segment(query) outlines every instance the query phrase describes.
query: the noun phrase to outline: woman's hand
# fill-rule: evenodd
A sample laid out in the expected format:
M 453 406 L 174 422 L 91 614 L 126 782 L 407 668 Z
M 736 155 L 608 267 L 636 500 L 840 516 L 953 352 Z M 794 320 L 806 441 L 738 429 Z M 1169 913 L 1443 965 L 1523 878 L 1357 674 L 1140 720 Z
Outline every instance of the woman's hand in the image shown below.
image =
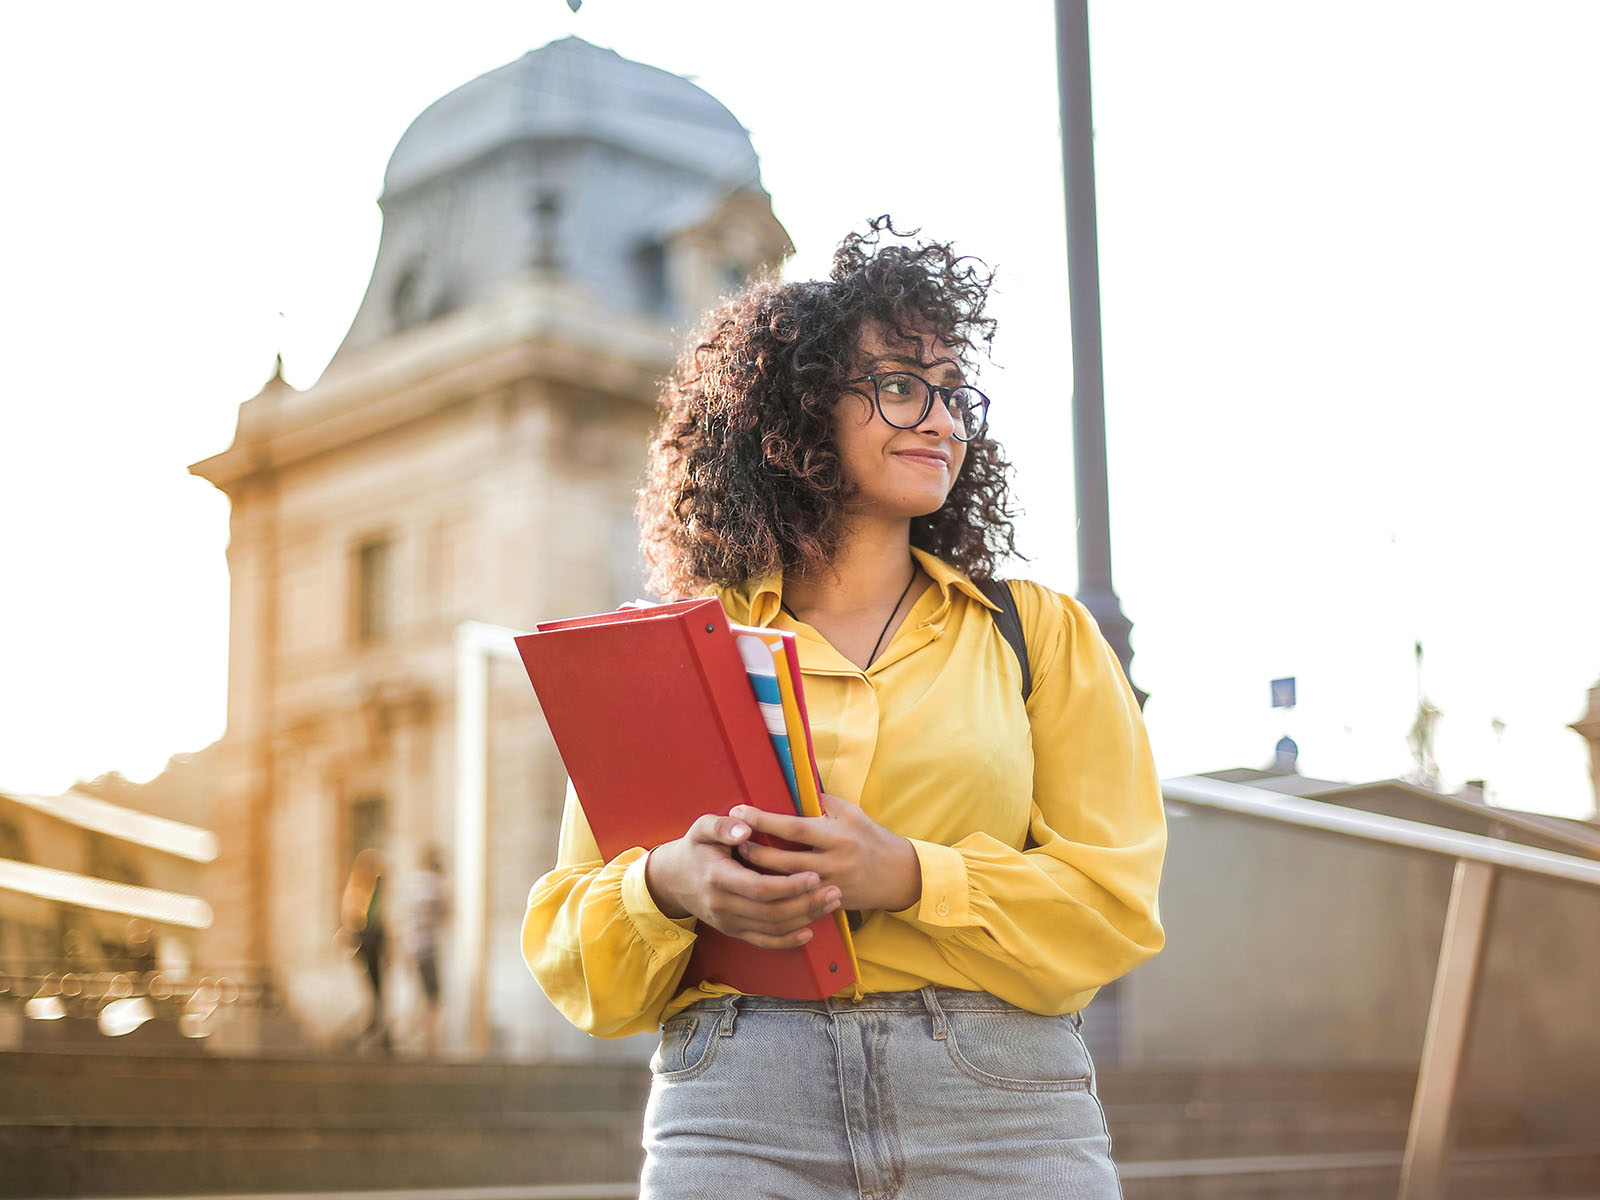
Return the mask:
M 921 897 L 921 867 L 911 842 L 869 818 L 857 804 L 831 795 L 822 796 L 823 818 L 806 818 L 776 814 L 744 805 L 733 808 L 729 816 L 747 822 L 753 829 L 811 848 L 792 852 L 746 841 L 738 850 L 739 856 L 753 865 L 793 877 L 796 873 L 813 872 L 824 886 L 835 886 L 849 909 L 897 911 L 913 906 Z
M 763 874 L 746 866 L 735 856 L 736 849 L 746 844 L 753 830 L 743 816 L 708 814 L 698 818 L 682 838 L 657 846 L 648 854 L 645 870 L 646 884 L 662 913 L 676 919 L 691 915 L 721 931 L 763 948 L 791 948 L 806 944 L 813 937 L 807 926 L 842 904 L 840 888 L 824 884 L 814 870 L 804 868 L 784 874 Z M 740 814 L 757 811 L 742 806 L 733 811 Z

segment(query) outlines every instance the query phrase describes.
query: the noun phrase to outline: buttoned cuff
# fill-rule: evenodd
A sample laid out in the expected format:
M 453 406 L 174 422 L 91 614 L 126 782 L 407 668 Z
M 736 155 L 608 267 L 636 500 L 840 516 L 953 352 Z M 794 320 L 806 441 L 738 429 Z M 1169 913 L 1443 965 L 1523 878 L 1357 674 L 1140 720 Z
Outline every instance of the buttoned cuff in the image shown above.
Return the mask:
M 950 934 L 973 923 L 970 909 L 967 865 L 959 851 L 951 846 L 914 839 L 909 839 L 918 859 L 922 880 L 922 894 L 917 904 L 890 915 L 921 927 L 931 935 Z
M 648 853 L 641 855 L 626 868 L 622 880 L 621 893 L 624 909 L 641 938 L 660 956 L 670 958 L 687 950 L 695 940 L 695 918 L 672 919 L 661 912 L 650 893 L 645 876 Z

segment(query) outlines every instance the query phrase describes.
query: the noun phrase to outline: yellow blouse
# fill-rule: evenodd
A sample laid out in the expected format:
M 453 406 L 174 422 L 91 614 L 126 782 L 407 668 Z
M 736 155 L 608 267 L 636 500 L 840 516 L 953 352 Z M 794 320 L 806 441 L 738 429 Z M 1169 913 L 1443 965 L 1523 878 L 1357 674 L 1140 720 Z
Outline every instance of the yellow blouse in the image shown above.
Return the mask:
M 863 671 L 782 610 L 780 577 L 718 593 L 733 622 L 795 630 L 818 766 L 826 792 L 856 801 L 875 820 L 911 840 L 922 868 L 922 899 L 907 911 L 870 913 L 854 937 L 861 971 L 854 995 L 938 985 L 985 991 L 1036 1013 L 1077 1011 L 1103 986 L 1156 953 L 1163 944 L 1156 893 L 1166 838 L 1159 783 L 1136 700 L 1092 618 L 1075 600 L 1033 583 L 1013 583 L 1034 674 L 1032 696 L 1023 708 L 1018 662 L 986 609 L 993 607 L 965 575 L 930 555 L 912 551 L 935 584 L 925 590 L 878 659 Z M 644 881 L 644 849 L 631 849 L 606 864 L 569 788 L 556 867 L 533 886 L 522 930 L 524 959 L 548 997 L 575 1026 L 600 1037 L 646 1032 L 695 999 L 731 991 L 718 984 L 679 988 L 695 937 L 695 919 L 672 920 L 655 907 Z M 725 811 L 735 800 L 706 797 L 707 811 Z

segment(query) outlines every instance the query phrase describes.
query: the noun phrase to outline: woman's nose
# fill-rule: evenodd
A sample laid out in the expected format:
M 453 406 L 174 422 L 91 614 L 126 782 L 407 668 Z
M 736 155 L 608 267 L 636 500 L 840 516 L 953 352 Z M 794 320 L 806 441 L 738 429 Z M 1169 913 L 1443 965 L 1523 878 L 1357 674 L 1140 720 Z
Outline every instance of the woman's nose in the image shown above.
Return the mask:
M 940 436 L 953 435 L 956 425 L 946 397 L 935 394 L 932 399 L 927 413 L 918 427 L 918 431 L 935 433 Z

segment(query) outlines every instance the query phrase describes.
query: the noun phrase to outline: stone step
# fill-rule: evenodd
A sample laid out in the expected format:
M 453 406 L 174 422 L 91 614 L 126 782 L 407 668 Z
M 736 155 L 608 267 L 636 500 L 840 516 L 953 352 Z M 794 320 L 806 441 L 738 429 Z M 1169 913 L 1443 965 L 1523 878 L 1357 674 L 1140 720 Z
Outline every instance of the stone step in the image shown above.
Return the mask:
M 0 1125 L 0 1196 L 90 1197 L 114 1195 L 181 1196 L 210 1193 L 284 1192 L 460 1186 L 601 1183 L 637 1176 L 641 1154 L 637 1113 L 540 1114 L 537 1118 L 414 1119 L 401 1125 L 343 1122 L 258 1125 L 142 1123 Z
M 1297 1155 L 1210 1156 L 1137 1162 L 1122 1161 L 1118 1163 L 1125 1200 L 1279 1200 L 1288 1196 L 1300 1200 L 1394 1200 L 1403 1156 L 1397 1151 L 1359 1151 Z
M 640 1158 L 636 1117 L 614 1113 L 416 1121 L 372 1127 L 355 1120 L 326 1125 L 229 1126 L 220 1122 L 171 1126 L 152 1120 L 97 1126 L 0 1126 L 0 1196 L 254 1196 L 270 1192 L 331 1192 L 361 1188 L 370 1195 L 432 1197 L 480 1195 L 482 1200 L 557 1200 L 587 1187 L 595 1195 L 626 1197 Z M 1327 1197 L 1339 1200 L 1390 1200 L 1398 1183 L 1402 1155 L 1396 1150 L 1205 1156 L 1137 1160 L 1118 1153 L 1126 1200 L 1219 1200 L 1224 1197 Z M 1508 1200 L 1531 1197 L 1579 1197 L 1600 1194 L 1600 1147 L 1478 1149 L 1457 1153 L 1451 1172 L 1449 1200 Z M 444 1180 L 457 1180 L 456 1188 L 439 1188 Z
M 1128 1104 L 1210 1102 L 1245 1100 L 1272 1102 L 1307 1101 L 1332 1105 L 1392 1103 L 1409 1110 L 1416 1089 L 1416 1068 L 1325 1066 L 1236 1068 L 1203 1065 L 1185 1066 L 1152 1065 L 1136 1067 L 1106 1067 L 1097 1071 L 1096 1088 L 1104 1101 Z
M 1449 1200 L 1518 1200 L 1525 1197 L 1567 1197 L 1590 1196 L 1600 1192 L 1600 1132 L 1585 1144 L 1550 1147 L 1523 1147 L 1461 1150 L 1453 1157 L 1448 1186 Z
M 1401 1177 L 1402 1154 L 1396 1150 L 1295 1155 L 1220 1156 L 1118 1163 L 1126 1200 L 1244 1200 L 1289 1197 L 1334 1200 L 1393 1200 Z M 1575 1200 L 1600 1194 L 1600 1145 L 1509 1148 L 1460 1152 L 1453 1157 L 1446 1188 L 1446 1200 Z
M 288 1193 L 232 1193 L 189 1196 L 183 1200 L 637 1200 L 638 1188 L 636 1181 L 613 1183 L 542 1185 L 512 1185 L 476 1188 L 431 1188 L 373 1191 L 307 1191 Z M 149 1200 L 142 1197 L 104 1197 L 103 1200 Z
M 1236 1102 L 1180 1105 L 1106 1105 L 1107 1121 L 1119 1160 L 1151 1160 L 1329 1152 L 1398 1151 L 1404 1147 L 1409 1125 L 1409 1111 L 1389 1105 L 1366 1107 L 1333 1107 L 1302 1101 L 1278 1104 Z M 1457 1145 L 1474 1147 L 1513 1146 L 1525 1143 L 1525 1123 L 1516 1111 L 1469 1109 L 1458 1116 Z
M 383 1189 L 385 1195 L 437 1190 L 619 1187 L 638 1170 L 640 1113 L 648 1090 L 648 1071 L 636 1064 L 488 1064 L 345 1058 L 263 1058 L 0 1052 L 0 1196 L 212 1195 Z M 1386 1069 L 1228 1070 L 1165 1067 L 1103 1072 L 1098 1081 L 1131 1200 L 1226 1196 L 1393 1196 L 1414 1081 L 1407 1072 Z M 1462 1115 L 1460 1164 L 1451 1200 L 1600 1194 L 1600 1150 L 1553 1153 L 1527 1150 L 1520 1120 L 1514 1112 L 1471 1110 Z
M 122 1111 L 129 1096 L 146 1096 L 154 1088 L 182 1104 L 186 1083 L 238 1088 L 239 1101 L 269 1110 L 279 1107 L 402 1109 L 421 1097 L 451 1095 L 451 1107 L 469 1105 L 489 1111 L 525 1095 L 527 1106 L 541 1107 L 545 1097 L 614 1098 L 620 1104 L 643 1096 L 649 1087 L 643 1064 L 499 1064 L 347 1058 L 241 1058 L 46 1052 L 0 1052 L 0 1075 L 9 1085 L 0 1092 L 0 1116 L 42 1111 Z M 1389 1070 L 1159 1068 L 1104 1070 L 1096 1083 L 1107 1104 L 1266 1102 L 1311 1102 L 1328 1107 L 1389 1105 L 1408 1110 L 1414 1088 L 1414 1074 Z
M 295 1114 L 557 1111 L 570 1108 L 640 1110 L 650 1087 L 648 1072 L 641 1066 L 569 1064 L 529 1065 L 324 1059 L 293 1060 L 124 1057 L 89 1054 L 0 1054 L 0 1121 L 47 1117 L 92 1120 L 157 1109 L 176 1120 L 193 1115 L 244 1115 Z

